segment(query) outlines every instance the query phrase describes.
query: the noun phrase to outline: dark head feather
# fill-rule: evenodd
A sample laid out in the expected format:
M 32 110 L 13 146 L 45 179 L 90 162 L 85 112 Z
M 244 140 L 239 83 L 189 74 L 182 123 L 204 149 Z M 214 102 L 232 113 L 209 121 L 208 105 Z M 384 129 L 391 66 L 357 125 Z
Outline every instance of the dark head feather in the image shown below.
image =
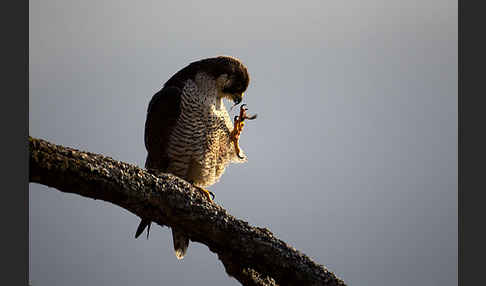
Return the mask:
M 204 72 L 216 79 L 223 74 L 227 74 L 230 84 L 224 87 L 223 92 L 233 94 L 239 94 L 244 92 L 247 88 L 249 84 L 249 75 L 247 69 L 243 63 L 237 59 L 229 56 L 219 56 L 217 57 L 204 59 L 190 63 L 189 65 L 182 69 L 174 75 L 166 82 L 165 86 L 174 86 L 182 88 L 186 80 L 190 79 L 194 79 L 198 72 Z

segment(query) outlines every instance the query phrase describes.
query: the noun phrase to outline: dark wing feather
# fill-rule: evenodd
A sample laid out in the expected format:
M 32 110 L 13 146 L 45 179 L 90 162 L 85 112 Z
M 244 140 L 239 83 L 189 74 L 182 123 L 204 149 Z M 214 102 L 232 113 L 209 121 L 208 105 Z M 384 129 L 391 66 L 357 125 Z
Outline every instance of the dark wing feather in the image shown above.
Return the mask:
M 145 126 L 145 146 L 148 153 L 145 165 L 145 169 L 153 169 L 161 171 L 166 171 L 169 161 L 167 154 L 167 147 L 170 135 L 177 121 L 181 112 L 181 91 L 179 88 L 171 86 L 165 86 L 153 96 L 149 104 Z
M 153 96 L 149 104 L 145 126 L 145 136 L 144 134 L 145 146 L 148 153 L 145 165 L 145 169 L 151 169 L 164 172 L 168 169 L 169 159 L 167 155 L 167 148 L 169 137 L 176 123 L 181 111 L 181 91 L 178 87 L 166 86 Z M 151 220 L 142 218 L 135 235 L 135 238 L 138 238 L 148 225 L 147 236 L 147 240 L 149 233 Z

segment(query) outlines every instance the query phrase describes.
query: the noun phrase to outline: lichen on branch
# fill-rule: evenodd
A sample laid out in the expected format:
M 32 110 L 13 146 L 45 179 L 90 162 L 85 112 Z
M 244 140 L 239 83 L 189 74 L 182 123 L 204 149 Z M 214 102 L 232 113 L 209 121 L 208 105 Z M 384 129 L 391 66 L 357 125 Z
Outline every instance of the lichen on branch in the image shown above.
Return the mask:
M 95 199 L 100 199 L 115 204 L 141 217 L 149 218 L 161 226 L 176 226 L 187 234 L 191 240 L 205 244 L 212 252 L 216 253 L 230 276 L 234 277 L 244 285 L 345 285 L 343 281 L 323 266 L 316 263 L 308 257 L 274 236 L 271 231 L 265 228 L 255 227 L 231 215 L 223 208 L 214 202 L 208 202 L 192 185 L 178 177 L 168 174 L 160 174 L 154 175 L 141 168 L 101 155 L 53 144 L 41 139 L 29 137 L 29 181 L 52 187 L 61 191 Z

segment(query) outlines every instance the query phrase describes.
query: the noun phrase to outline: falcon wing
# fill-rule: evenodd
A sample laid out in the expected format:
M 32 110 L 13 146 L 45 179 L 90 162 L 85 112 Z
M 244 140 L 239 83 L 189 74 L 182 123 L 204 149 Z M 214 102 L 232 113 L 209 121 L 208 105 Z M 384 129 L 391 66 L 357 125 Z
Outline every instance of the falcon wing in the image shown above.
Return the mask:
M 177 121 L 181 112 L 181 89 L 171 86 L 164 86 L 161 90 L 154 95 L 149 103 L 145 125 L 145 146 L 148 152 L 148 154 L 145 165 L 145 169 L 154 169 L 164 171 L 167 169 L 169 161 L 167 153 L 167 147 L 170 135 Z
M 164 171 L 168 168 L 169 160 L 167 154 L 167 147 L 170 135 L 176 123 L 181 111 L 180 102 L 181 104 L 181 91 L 179 88 L 170 86 L 171 87 L 164 86 L 161 90 L 154 95 L 149 103 L 145 125 L 145 134 L 144 136 L 145 146 L 148 152 L 147 158 L 145 164 L 145 169 L 154 169 Z M 148 237 L 151 223 L 151 219 L 142 218 L 135 235 L 137 239 L 148 225 L 147 236 Z

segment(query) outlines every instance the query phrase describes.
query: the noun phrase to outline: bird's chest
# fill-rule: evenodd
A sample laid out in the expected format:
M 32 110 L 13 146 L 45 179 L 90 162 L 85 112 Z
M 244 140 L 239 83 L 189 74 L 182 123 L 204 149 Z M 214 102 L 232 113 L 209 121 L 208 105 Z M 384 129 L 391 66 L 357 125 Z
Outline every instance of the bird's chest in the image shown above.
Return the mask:
M 206 148 L 205 152 L 212 153 L 217 157 L 224 156 L 229 150 L 230 142 L 229 137 L 231 128 L 232 129 L 233 125 L 226 110 L 224 109 L 218 110 L 213 106 L 209 108 L 205 122 L 206 122 L 206 135 L 204 139 L 204 144 Z
M 174 145 L 184 145 L 185 153 L 201 163 L 207 160 L 214 160 L 214 157 L 218 157 L 225 156 L 231 146 L 229 138 L 230 130 L 234 127 L 227 112 L 222 103 L 217 104 L 204 101 L 193 101 L 183 97 L 181 116 L 178 121 L 171 140 Z
M 197 185 L 202 186 L 208 186 L 218 181 L 226 166 L 231 160 L 234 152 L 229 137 L 230 131 L 232 127 L 232 123 L 226 110 L 221 111 L 211 107 L 205 110 L 201 107 L 201 112 L 197 118 L 191 122 L 180 122 L 181 132 L 175 132 L 188 135 L 189 140 L 180 140 L 180 142 L 187 142 L 182 156 L 178 156 L 176 160 L 186 161 L 187 170 L 183 172 L 189 178 Z

